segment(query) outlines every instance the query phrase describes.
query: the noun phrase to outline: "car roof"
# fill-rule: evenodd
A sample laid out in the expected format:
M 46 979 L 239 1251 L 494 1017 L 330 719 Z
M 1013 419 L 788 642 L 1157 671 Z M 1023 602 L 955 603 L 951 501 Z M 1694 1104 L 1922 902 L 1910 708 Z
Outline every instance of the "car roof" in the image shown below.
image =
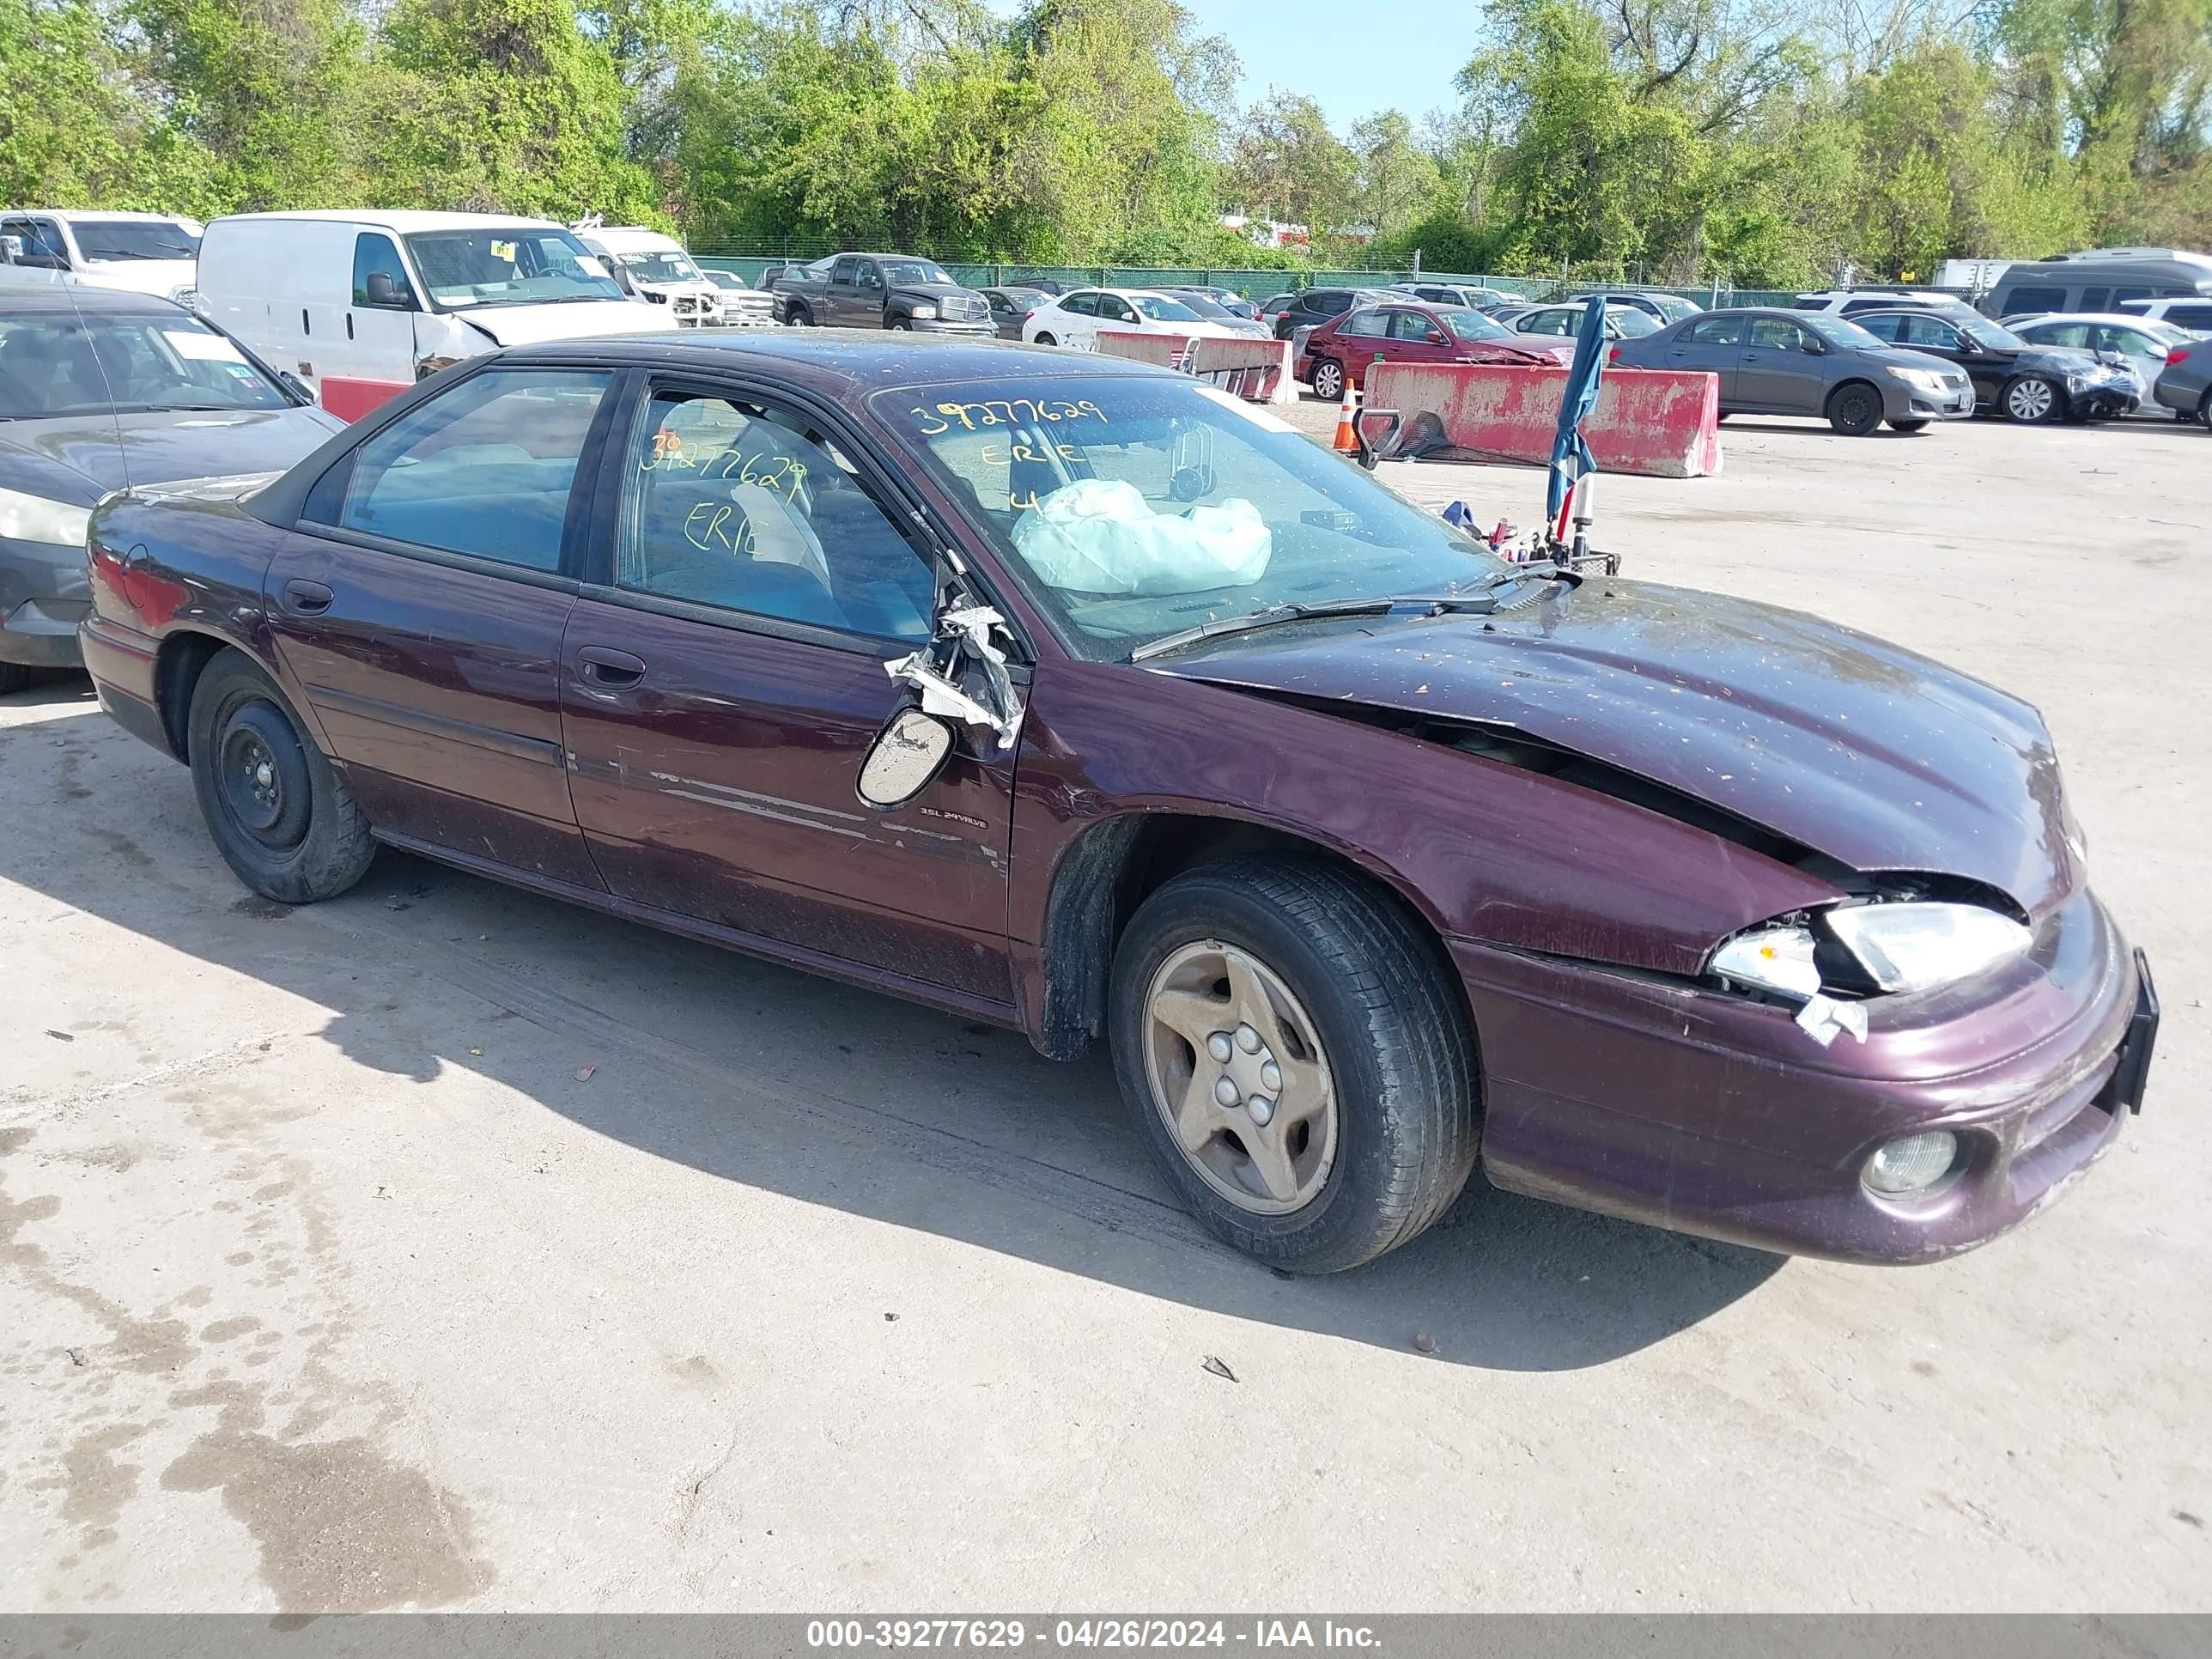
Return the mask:
M 198 222 L 184 215 L 133 211 L 76 209 L 20 208 L 3 208 L 0 212 L 6 216 L 43 216 L 69 222 L 100 221 L 104 222 L 125 222 L 164 224 L 185 224 Z
M 1189 378 L 1133 360 L 986 339 L 896 332 L 811 331 L 702 331 L 557 341 L 508 349 L 498 355 L 503 362 L 588 362 L 623 366 L 737 370 L 769 362 L 793 384 L 830 396 L 865 394 L 883 389 L 928 386 L 962 381 L 1050 380 L 1095 378 Z
M 2017 319 L 2017 325 L 2036 326 L 2050 323 L 2085 322 L 2141 328 L 2148 324 L 2160 323 L 2163 319 L 2139 313 L 2043 312 L 2025 314 Z M 2005 322 L 2006 326 L 2016 326 L 2014 322 Z
M 598 239 L 611 246 L 617 241 L 648 242 L 657 246 L 664 244 L 681 248 L 681 244 L 676 239 L 647 227 L 634 226 L 608 227 L 602 226 L 576 232 L 580 237 Z
M 149 312 L 188 316 L 192 313 L 165 299 L 140 292 L 103 289 L 87 285 L 59 284 L 0 288 L 0 320 L 15 314 L 81 313 L 106 315 L 144 314 Z
M 263 222 L 291 221 L 369 225 L 399 234 L 444 229 L 471 229 L 498 227 L 566 229 L 555 222 L 523 215 L 494 215 L 425 210 L 329 209 L 285 210 L 222 216 L 216 222 Z

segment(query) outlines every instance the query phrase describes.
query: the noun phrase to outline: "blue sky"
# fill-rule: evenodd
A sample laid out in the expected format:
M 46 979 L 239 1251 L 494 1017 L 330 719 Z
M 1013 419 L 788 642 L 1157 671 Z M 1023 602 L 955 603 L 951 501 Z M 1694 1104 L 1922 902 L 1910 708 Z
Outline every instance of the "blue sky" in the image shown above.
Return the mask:
M 1340 135 L 1352 122 L 1395 106 L 1418 121 L 1432 109 L 1456 106 L 1452 78 L 1474 51 L 1479 7 L 1442 7 L 1402 0 L 1184 0 L 1203 33 L 1222 33 L 1237 51 L 1245 74 L 1239 102 L 1249 104 L 1276 86 L 1315 98 Z

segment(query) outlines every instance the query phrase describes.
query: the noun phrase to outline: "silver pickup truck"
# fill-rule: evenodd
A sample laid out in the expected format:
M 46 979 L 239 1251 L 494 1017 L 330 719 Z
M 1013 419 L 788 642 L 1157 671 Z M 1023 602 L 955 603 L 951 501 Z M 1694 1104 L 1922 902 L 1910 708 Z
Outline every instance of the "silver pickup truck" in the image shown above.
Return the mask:
M 842 254 L 811 266 L 788 268 L 774 277 L 771 289 L 780 319 L 792 325 L 884 328 L 995 337 L 985 296 L 955 282 L 941 266 L 928 259 L 893 254 Z

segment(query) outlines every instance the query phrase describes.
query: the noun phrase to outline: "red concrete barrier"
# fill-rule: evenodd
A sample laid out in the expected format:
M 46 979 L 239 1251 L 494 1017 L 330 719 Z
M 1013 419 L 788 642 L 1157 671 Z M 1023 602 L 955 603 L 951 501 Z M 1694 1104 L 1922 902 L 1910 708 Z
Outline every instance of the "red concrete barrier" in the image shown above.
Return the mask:
M 1568 375 L 1564 368 L 1501 364 L 1420 364 L 1384 362 L 1370 368 L 1364 402 L 1374 410 L 1395 410 L 1401 420 L 1389 453 L 1471 452 L 1478 456 L 1540 463 L 1549 460 Z M 1717 376 L 1705 372 L 1607 368 L 1583 433 L 1601 471 L 1680 477 L 1717 475 L 1721 468 Z
M 1289 342 L 1258 337 L 1226 338 L 1200 337 L 1188 372 L 1250 402 L 1293 404 L 1297 395 L 1291 373 L 1291 349 Z M 1179 362 L 1192 337 L 1101 329 L 1097 337 L 1098 353 L 1171 367 Z
M 328 412 L 350 423 L 408 388 L 407 383 L 326 376 L 320 382 L 318 389 L 320 405 Z

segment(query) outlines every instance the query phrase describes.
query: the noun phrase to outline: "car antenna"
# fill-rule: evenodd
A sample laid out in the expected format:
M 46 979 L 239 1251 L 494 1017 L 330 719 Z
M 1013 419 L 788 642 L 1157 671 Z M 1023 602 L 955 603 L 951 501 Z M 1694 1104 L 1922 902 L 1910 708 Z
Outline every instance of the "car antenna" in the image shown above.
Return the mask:
M 108 375 L 107 368 L 95 345 L 92 330 L 80 304 L 75 283 L 69 282 L 67 272 L 57 272 L 56 276 L 70 301 L 72 312 L 84 336 L 87 351 L 91 355 L 107 398 L 108 410 L 118 454 L 118 465 L 123 478 L 122 491 L 127 495 L 131 489 L 127 448 L 117 406 L 117 395 Z

